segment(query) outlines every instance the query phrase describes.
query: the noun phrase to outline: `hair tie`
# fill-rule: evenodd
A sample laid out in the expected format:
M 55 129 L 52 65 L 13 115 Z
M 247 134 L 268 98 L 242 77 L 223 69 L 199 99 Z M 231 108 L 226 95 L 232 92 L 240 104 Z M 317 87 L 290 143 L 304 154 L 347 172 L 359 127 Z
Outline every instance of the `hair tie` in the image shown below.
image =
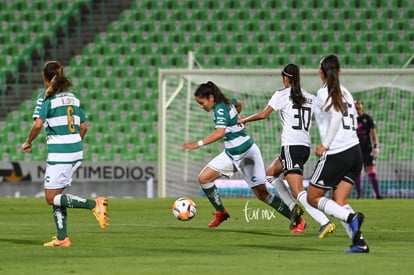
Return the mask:
M 292 77 L 293 77 L 293 75 L 286 72 L 285 72 L 284 68 L 281 73 L 282 73 L 283 76 Z

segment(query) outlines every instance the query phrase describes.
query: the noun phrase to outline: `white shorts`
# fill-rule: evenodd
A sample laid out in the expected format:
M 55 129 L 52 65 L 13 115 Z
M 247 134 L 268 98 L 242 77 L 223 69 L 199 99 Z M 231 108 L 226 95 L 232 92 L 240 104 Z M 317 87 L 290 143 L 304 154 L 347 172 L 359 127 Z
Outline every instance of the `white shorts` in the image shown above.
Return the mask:
M 234 175 L 234 172 L 239 171 L 250 188 L 252 188 L 258 185 L 266 183 L 265 169 L 263 160 L 261 154 L 260 150 L 256 144 L 253 144 L 249 150 L 238 160 L 234 160 L 229 157 L 224 151 L 217 156 L 208 163 L 207 166 L 216 171 L 220 173 L 222 176 L 231 177 Z
M 223 151 L 209 162 L 206 166 L 218 172 L 223 176 L 230 178 L 232 177 L 237 170 L 237 169 L 234 165 L 232 159 Z
M 76 170 L 81 164 L 80 161 L 73 164 L 53 164 L 55 165 L 46 164 L 46 168 L 44 180 L 44 189 L 59 189 L 71 186 L 72 178 L 73 174 Z

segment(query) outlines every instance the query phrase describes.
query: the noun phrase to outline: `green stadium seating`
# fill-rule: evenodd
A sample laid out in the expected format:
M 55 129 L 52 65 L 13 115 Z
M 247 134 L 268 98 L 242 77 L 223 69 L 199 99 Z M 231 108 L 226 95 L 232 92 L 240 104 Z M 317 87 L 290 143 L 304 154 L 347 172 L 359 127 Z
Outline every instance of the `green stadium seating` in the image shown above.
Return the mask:
M 86 139 L 85 159 L 98 161 L 118 159 L 127 161 L 141 159 L 148 161 L 156 161 L 157 123 L 157 104 L 158 96 L 157 69 L 161 67 L 186 67 L 186 52 L 193 50 L 202 66 L 213 68 L 278 68 L 290 62 L 298 63 L 302 67 L 315 68 L 321 56 L 331 52 L 340 54 L 343 67 L 363 68 L 368 67 L 376 68 L 403 67 L 414 51 L 414 34 L 410 31 L 414 26 L 414 12 L 409 1 L 345 1 L 339 5 L 337 1 L 305 1 L 300 3 L 293 1 L 212 1 L 145 1 L 137 1 L 103 32 L 96 36 L 93 43 L 86 45 L 82 55 L 74 56 L 66 72 L 71 78 L 88 114 L 91 126 Z M 52 34 L 51 27 L 62 23 L 54 20 L 61 12 L 78 13 L 79 5 L 90 1 L 64 1 L 58 0 L 45 8 L 46 1 L 28 1 L 32 5 L 27 8 L 26 1 L 0 1 L 0 14 L 3 19 L 0 37 L 0 53 L 1 71 L 14 70 L 20 53 L 27 54 L 25 48 L 39 47 L 39 41 Z M 384 98 L 383 105 L 375 106 L 375 102 L 365 101 L 374 98 L 359 94 L 384 127 L 390 127 L 386 116 L 395 116 L 400 121 L 409 121 L 407 114 L 414 106 L 410 96 L 402 109 L 395 108 L 395 104 L 380 91 L 379 95 Z M 30 121 L 34 102 L 21 104 L 18 114 L 10 114 L 5 129 L 17 121 Z M 104 146 L 94 145 L 96 137 L 113 144 L 121 140 L 124 146 Z M 382 158 L 395 157 L 400 158 L 394 151 L 402 149 L 391 147 L 384 150 Z M 404 144 L 403 139 L 397 132 L 390 137 L 397 143 Z M 16 42 L 12 47 L 6 43 L 12 36 Z M 28 124 L 16 123 L 23 129 L 27 130 Z M 412 158 L 413 154 L 407 151 L 403 158 Z M 388 108 L 389 112 L 379 112 L 379 108 Z M 2 131 L 2 138 L 7 137 L 7 131 Z M 10 152 L 11 148 L 7 146 L 4 152 Z M 18 155 L 18 159 L 24 159 L 24 155 Z M 29 34 L 36 33 L 36 38 Z

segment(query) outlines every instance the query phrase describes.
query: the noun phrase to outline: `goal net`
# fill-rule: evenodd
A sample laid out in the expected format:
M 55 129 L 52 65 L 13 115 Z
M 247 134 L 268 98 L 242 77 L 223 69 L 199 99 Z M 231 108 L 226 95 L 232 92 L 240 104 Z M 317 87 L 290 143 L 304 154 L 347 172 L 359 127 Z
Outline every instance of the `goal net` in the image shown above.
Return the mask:
M 158 185 L 159 197 L 194 196 L 201 194 L 196 178 L 203 166 L 223 150 L 223 142 L 217 142 L 189 152 L 181 150 L 182 143 L 189 141 L 197 141 L 214 131 L 214 123 L 210 114 L 199 108 L 192 95 L 199 84 L 209 81 L 216 83 L 228 98 L 239 98 L 243 104 L 242 115 L 249 115 L 264 109 L 273 92 L 282 88 L 281 68 L 277 70 L 257 69 L 159 69 L 159 178 Z M 364 111 L 375 119 L 379 138 L 380 157 L 377 161 L 377 171 L 383 195 L 390 197 L 414 197 L 414 143 L 414 124 L 410 121 L 414 114 L 414 69 L 343 69 L 340 80 L 342 85 L 348 88 L 356 99 L 361 99 L 364 103 Z M 273 113 L 269 119 L 249 123 L 246 130 L 253 138 L 261 150 L 266 166 L 280 153 L 280 136 L 282 129 L 278 114 Z M 317 69 L 301 69 L 301 84 L 303 88 L 314 94 L 321 85 Z M 304 177 L 309 179 L 317 160 L 313 153 L 305 168 Z M 314 121 L 311 134 L 313 144 L 319 144 L 320 138 Z M 364 197 L 372 196 L 372 189 L 364 174 Z

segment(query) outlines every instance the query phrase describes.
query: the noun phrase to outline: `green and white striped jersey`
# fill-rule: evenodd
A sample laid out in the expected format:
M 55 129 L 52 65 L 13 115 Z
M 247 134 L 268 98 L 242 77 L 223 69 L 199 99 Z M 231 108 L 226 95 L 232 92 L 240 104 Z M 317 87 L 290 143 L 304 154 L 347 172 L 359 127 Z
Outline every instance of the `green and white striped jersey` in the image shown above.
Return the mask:
M 247 134 L 244 126 L 237 123 L 238 118 L 238 114 L 236 109 L 234 105 L 238 102 L 234 99 L 232 99 L 232 105 L 230 106 L 224 103 L 219 103 L 215 104 L 213 111 L 215 126 L 217 128 L 226 128 L 224 139 L 224 144 L 226 153 L 232 157 L 236 157 L 245 153 L 254 143 L 253 139 Z
M 52 164 L 65 164 L 74 163 L 83 159 L 83 149 L 82 140 L 80 134 L 80 123 L 86 121 L 87 117 L 80 105 L 80 101 L 72 92 L 63 92 L 44 100 L 44 91 L 38 97 L 35 109 L 33 115 L 33 119 L 39 118 L 44 122 L 44 126 L 46 133 L 48 152 L 48 156 L 47 163 Z

